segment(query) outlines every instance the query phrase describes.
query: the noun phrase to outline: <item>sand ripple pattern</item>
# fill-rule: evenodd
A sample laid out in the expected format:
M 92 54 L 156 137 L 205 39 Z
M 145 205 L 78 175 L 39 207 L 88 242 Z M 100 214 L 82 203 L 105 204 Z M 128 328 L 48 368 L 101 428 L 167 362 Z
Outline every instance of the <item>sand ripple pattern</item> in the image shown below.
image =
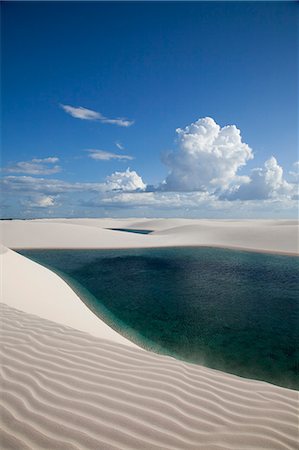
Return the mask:
M 17 310 L 1 303 L 1 448 L 15 450 L 41 449 L 62 450 L 99 450 L 126 449 L 130 450 L 173 449 L 215 450 L 298 449 L 298 392 L 255 381 L 247 380 L 198 366 L 185 363 L 166 357 L 94 337 L 87 334 Z

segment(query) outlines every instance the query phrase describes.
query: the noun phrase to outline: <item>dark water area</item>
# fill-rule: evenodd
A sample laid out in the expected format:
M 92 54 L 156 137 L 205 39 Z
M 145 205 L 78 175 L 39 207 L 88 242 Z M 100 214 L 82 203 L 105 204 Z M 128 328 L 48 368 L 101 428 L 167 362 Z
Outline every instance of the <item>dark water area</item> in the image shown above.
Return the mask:
M 116 330 L 136 343 L 148 349 L 184 360 L 249 378 L 262 380 L 293 389 L 299 389 L 298 366 L 299 346 L 299 257 L 210 248 L 183 248 L 92 250 L 23 250 L 19 253 L 55 271 L 69 283 L 91 310 Z
M 137 229 L 119 228 L 107 228 L 108 230 L 117 231 L 127 232 L 131 233 L 140 234 L 149 234 L 153 232 L 152 230 L 142 229 Z

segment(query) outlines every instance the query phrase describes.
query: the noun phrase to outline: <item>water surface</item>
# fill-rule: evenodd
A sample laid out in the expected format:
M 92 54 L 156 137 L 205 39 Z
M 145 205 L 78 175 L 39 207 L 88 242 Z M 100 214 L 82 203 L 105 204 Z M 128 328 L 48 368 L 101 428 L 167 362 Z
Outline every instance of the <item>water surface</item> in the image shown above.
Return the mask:
M 140 229 L 122 228 L 106 228 L 113 231 L 119 231 L 132 233 L 139 234 L 149 234 L 153 232 L 152 230 L 144 229 Z
M 298 306 L 299 296 L 299 259 L 295 257 L 211 248 L 188 248 L 102 250 L 24 250 L 20 253 L 58 272 L 74 288 L 89 307 L 115 329 L 143 347 L 187 361 L 200 364 L 250 378 L 258 379 L 291 388 L 298 388 L 299 310 Z

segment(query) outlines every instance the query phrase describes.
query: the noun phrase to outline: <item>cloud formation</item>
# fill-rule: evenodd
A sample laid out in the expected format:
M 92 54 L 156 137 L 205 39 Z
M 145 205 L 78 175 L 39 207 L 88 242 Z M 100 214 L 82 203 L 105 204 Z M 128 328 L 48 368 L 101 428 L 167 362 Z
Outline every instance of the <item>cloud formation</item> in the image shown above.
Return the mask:
M 115 144 L 118 149 L 123 150 L 126 148 L 124 146 L 121 142 L 117 141 L 116 141 Z
M 39 193 L 48 196 L 54 196 L 60 194 L 66 194 L 76 192 L 104 193 L 111 191 L 129 191 L 127 192 L 141 191 L 145 190 L 146 186 L 141 177 L 134 171 L 132 171 L 128 168 L 125 172 L 115 172 L 106 178 L 104 182 L 100 183 L 78 182 L 73 183 L 64 181 L 64 180 L 40 178 L 28 176 L 5 176 L 0 182 L 3 192 L 8 193 L 16 192 L 20 195 L 29 195 L 33 193 Z
M 122 192 L 117 192 L 113 195 L 107 195 L 101 199 L 101 202 L 107 205 L 115 205 L 131 207 L 152 207 L 161 209 L 174 208 L 180 209 L 181 208 L 189 208 L 187 207 L 195 208 L 209 203 L 210 206 L 215 201 L 214 197 L 204 192 L 191 193 L 161 192 L 162 191 L 150 192 L 141 191 L 129 192 L 124 191 Z
M 251 175 L 248 182 L 241 185 L 236 189 L 233 189 L 232 192 L 227 194 L 226 198 L 233 200 L 239 199 L 240 200 L 259 200 L 272 199 L 286 197 L 292 198 L 292 196 L 296 194 L 296 188 L 295 184 L 290 183 L 285 180 L 283 176 L 283 169 L 277 162 L 276 158 L 272 156 L 271 158 L 266 161 L 263 168 L 256 168 L 251 171 Z
M 4 172 L 9 173 L 20 173 L 34 175 L 46 175 L 53 174 L 57 173 L 61 171 L 61 167 L 58 165 L 52 165 L 59 161 L 59 158 L 55 157 L 48 157 L 43 159 L 35 158 L 29 161 L 20 161 L 13 165 L 7 167 L 3 169 Z
M 289 174 L 294 180 L 298 180 L 299 182 L 299 161 L 297 161 L 293 163 L 293 170 L 289 172 Z
M 118 160 L 133 160 L 134 158 L 133 156 L 127 155 L 118 154 L 101 150 L 92 149 L 88 149 L 87 152 L 89 152 L 89 157 L 95 160 L 107 161 L 115 159 Z
M 85 120 L 98 121 L 102 123 L 109 124 L 117 125 L 123 127 L 128 127 L 134 124 L 134 121 L 126 118 L 117 118 L 113 119 L 105 117 L 104 115 L 99 112 L 94 111 L 83 107 L 75 107 L 68 105 L 60 104 L 61 108 L 67 113 L 73 117 L 78 119 Z
M 170 172 L 165 181 L 161 186 L 161 189 L 169 191 L 206 191 L 212 193 L 226 189 L 233 184 L 240 184 L 248 180 L 247 177 L 237 175 L 238 170 L 242 167 L 246 165 L 247 161 L 253 158 L 253 154 L 251 149 L 247 144 L 243 142 L 240 134 L 240 130 L 234 125 L 224 126 L 222 129 L 211 117 L 207 117 L 198 120 L 183 129 L 179 128 L 176 130 L 178 137 L 178 150 L 171 152 L 164 156 L 163 161 L 169 168 Z
M 47 195 L 54 196 L 59 194 L 82 193 L 99 193 L 104 192 L 107 188 L 104 182 L 100 183 L 78 182 L 69 182 L 53 178 L 47 179 L 47 178 L 27 176 L 14 176 L 10 175 L 2 178 L 0 181 L 0 185 L 3 192 L 8 195 L 14 193 L 21 197 L 24 196 L 39 193 L 43 195 Z
M 298 210 L 296 199 L 298 186 L 296 179 L 299 162 L 293 163 L 294 171 L 289 172 L 291 182 L 285 178 L 283 170 L 274 156 L 267 160 L 262 167 L 255 168 L 246 175 L 240 175 L 238 171 L 254 156 L 251 148 L 243 142 L 239 130 L 233 125 L 221 127 L 211 118 L 202 118 L 183 129 L 177 128 L 177 150 L 169 153 L 164 159 L 170 170 L 167 178 L 156 187 L 147 185 L 135 170 L 116 171 L 100 182 L 70 182 L 53 178 L 40 177 L 36 175 L 46 175 L 60 170 L 57 157 L 52 157 L 20 162 L 3 170 L 10 174 L 2 178 L 1 185 L 4 196 L 8 201 L 7 211 L 15 211 L 9 205 L 17 202 L 27 209 L 21 209 L 21 214 L 32 216 L 45 213 L 56 214 L 74 211 L 78 214 L 83 211 L 83 215 L 95 214 L 99 211 L 119 210 L 120 214 L 137 214 L 152 216 L 158 211 L 159 216 L 177 216 L 181 214 L 192 217 L 266 217 L 294 215 Z M 117 160 L 132 160 L 132 156 L 92 149 L 88 149 L 88 156 L 93 159 L 102 161 Z
M 23 205 L 30 208 L 46 208 L 51 207 L 55 205 L 55 199 L 53 196 L 37 195 L 23 202 Z
M 132 171 L 128 168 L 125 172 L 115 172 L 111 175 L 107 177 L 105 185 L 108 191 L 123 191 L 130 192 L 139 191 L 143 191 L 146 189 L 146 185 L 143 181 L 141 177 L 134 171 Z

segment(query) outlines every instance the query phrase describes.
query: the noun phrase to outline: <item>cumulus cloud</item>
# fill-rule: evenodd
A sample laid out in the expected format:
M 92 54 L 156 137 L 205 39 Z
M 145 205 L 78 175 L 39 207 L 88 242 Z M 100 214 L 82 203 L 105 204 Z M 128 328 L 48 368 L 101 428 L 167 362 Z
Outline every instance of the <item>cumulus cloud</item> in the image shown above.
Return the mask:
M 134 171 L 132 171 L 128 168 L 125 172 L 115 172 L 111 175 L 106 178 L 105 186 L 107 191 L 130 191 L 128 192 L 137 191 L 142 191 L 146 189 L 146 185 L 143 181 L 141 177 Z
M 289 172 L 289 174 L 293 179 L 298 180 L 299 180 L 299 161 L 297 161 L 293 163 L 293 170 Z
M 100 183 L 77 182 L 73 183 L 67 182 L 63 180 L 40 178 L 28 176 L 7 176 L 0 180 L 1 187 L 3 192 L 8 193 L 16 192 L 20 195 L 24 194 L 39 193 L 48 196 L 54 196 L 60 194 L 64 194 L 76 192 L 103 193 L 110 191 L 129 191 L 127 192 L 141 191 L 145 190 L 146 186 L 141 177 L 134 171 L 129 169 L 123 172 L 115 172 L 106 177 L 105 181 Z
M 237 189 L 233 189 L 226 197 L 231 200 L 239 199 L 242 200 L 260 200 L 283 197 L 291 197 L 296 194 L 296 188 L 295 184 L 289 183 L 283 178 L 283 168 L 278 163 L 275 157 L 272 157 L 266 161 L 263 168 L 256 168 L 252 170 L 251 175 L 248 182 L 239 186 Z
M 66 209 L 80 207 L 121 209 L 125 214 L 134 214 L 135 209 L 143 215 L 155 215 L 155 211 L 159 211 L 159 216 L 168 215 L 186 215 L 202 217 L 263 217 L 291 215 L 297 212 L 296 193 L 298 186 L 296 179 L 296 172 L 299 168 L 299 162 L 294 163 L 294 172 L 288 174 L 293 177 L 293 183 L 286 180 L 282 169 L 274 156 L 267 160 L 263 167 L 256 168 L 246 175 L 240 175 L 239 171 L 254 156 L 251 148 L 243 142 L 239 130 L 233 125 L 221 127 L 211 118 L 200 119 L 183 129 L 177 128 L 177 140 L 178 148 L 163 158 L 169 169 L 169 173 L 165 180 L 156 187 L 147 185 L 135 170 L 116 171 L 100 182 L 69 182 L 57 179 L 30 175 L 45 175 L 59 171 L 58 158 L 52 157 L 20 162 L 4 169 L 9 174 L 0 181 L 4 197 L 19 203 L 39 214 L 56 212 L 59 207 Z M 87 150 L 89 158 L 100 161 L 119 160 L 132 160 L 132 156 L 95 149 Z M 74 114 L 79 114 L 86 120 L 100 120 L 97 112 L 76 107 Z M 123 151 L 122 144 L 116 142 L 117 147 Z
M 21 161 L 7 167 L 3 169 L 4 172 L 9 173 L 19 173 L 35 175 L 45 175 L 57 173 L 61 171 L 61 167 L 58 165 L 52 165 L 59 161 L 59 158 L 55 157 L 48 157 L 46 158 L 35 158 L 29 161 Z
M 253 154 L 251 149 L 247 144 L 243 142 L 240 134 L 240 130 L 234 125 L 225 126 L 221 128 L 212 118 L 207 117 L 198 120 L 183 129 L 179 128 L 176 130 L 178 137 L 178 147 L 177 151 L 171 152 L 164 156 L 163 162 L 169 167 L 170 171 L 165 181 L 161 186 L 161 189 L 171 191 L 205 191 L 213 193 L 219 190 L 224 190 L 233 184 L 239 184 L 248 181 L 247 177 L 237 175 L 238 170 L 246 164 L 248 160 L 253 159 Z
M 207 205 L 211 206 L 214 202 L 215 198 L 204 192 L 189 193 L 183 192 L 140 192 L 117 192 L 112 195 L 110 191 L 105 197 L 100 199 L 100 203 L 113 206 L 118 205 L 118 206 L 139 207 L 150 207 L 162 209 L 175 208 L 179 209 L 182 208 L 196 208 L 200 206 Z
M 118 154 L 101 150 L 92 149 L 88 149 L 87 152 L 89 152 L 89 157 L 95 160 L 108 161 L 113 159 L 120 160 L 133 160 L 134 158 L 133 156 L 127 155 Z
M 78 119 L 85 120 L 98 121 L 102 123 L 117 125 L 123 127 L 128 127 L 133 125 L 134 121 L 126 118 L 117 118 L 113 119 L 105 117 L 104 115 L 99 112 L 94 111 L 83 107 L 75 107 L 68 105 L 60 104 L 61 108 L 67 113 L 73 117 Z
M 164 191 L 148 192 L 142 179 L 137 173 L 128 169 L 126 172 L 117 172 L 108 177 L 104 183 L 70 183 L 60 180 L 40 178 L 25 176 L 6 176 L 2 183 L 2 192 L 11 205 L 13 198 L 29 211 L 31 216 L 39 211 L 48 212 L 59 209 L 61 215 L 68 216 L 70 211 L 77 210 L 76 214 L 92 214 L 101 211 L 107 211 L 111 208 L 119 214 L 149 216 L 166 216 L 212 217 L 226 218 L 247 217 L 279 217 L 294 216 L 297 211 L 297 203 L 294 198 L 284 197 L 271 198 L 263 200 L 237 200 L 231 201 L 226 198 L 220 198 L 216 195 L 205 192 L 174 192 Z M 26 215 L 26 209 L 19 211 L 18 215 Z M 80 208 L 85 208 L 83 213 Z
M 287 199 L 252 200 L 248 201 L 239 200 L 231 201 L 220 199 L 216 196 L 205 192 L 164 192 L 160 191 L 152 192 L 114 192 L 110 191 L 99 197 L 94 197 L 87 202 L 84 202 L 84 206 L 88 206 L 92 208 L 104 208 L 122 211 L 130 211 L 130 214 L 145 216 L 162 217 L 183 217 L 224 218 L 243 218 L 262 217 L 266 218 L 275 216 L 282 217 L 293 216 L 297 203 L 295 200 Z
M 41 195 L 37 195 L 30 198 L 21 202 L 24 206 L 31 208 L 46 208 L 51 207 L 55 205 L 55 198 L 52 196 Z

